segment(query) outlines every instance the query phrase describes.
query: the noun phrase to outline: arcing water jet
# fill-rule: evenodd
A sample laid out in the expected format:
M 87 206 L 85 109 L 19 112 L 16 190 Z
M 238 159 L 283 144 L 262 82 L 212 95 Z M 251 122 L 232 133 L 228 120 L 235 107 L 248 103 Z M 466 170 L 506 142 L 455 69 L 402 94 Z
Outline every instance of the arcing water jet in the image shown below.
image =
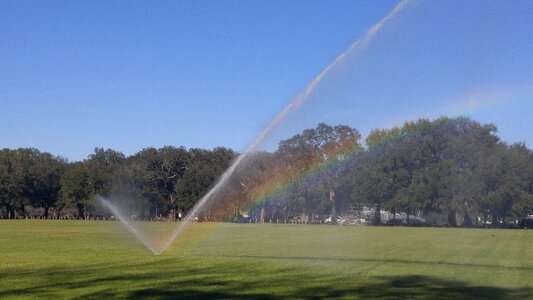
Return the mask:
M 287 116 L 290 113 L 302 105 L 314 91 L 326 75 L 332 71 L 337 66 L 343 63 L 349 55 L 353 54 L 367 46 L 388 21 L 393 18 L 405 8 L 412 0 L 403 0 L 396 5 L 392 11 L 369 29 L 366 33 L 364 37 L 352 43 L 349 48 L 342 53 L 331 63 L 318 74 L 309 85 L 288 104 L 257 137 L 253 142 L 232 164 L 224 173 L 212 189 L 203 197 L 199 201 L 188 214 L 184 222 L 180 223 L 176 229 L 161 249 L 157 254 L 160 254 L 167 250 L 191 220 L 209 201 L 215 193 L 217 193 L 227 182 L 241 162 L 246 159 Z
M 120 220 L 146 247 L 156 255 L 160 255 L 168 249 L 188 224 L 222 188 L 226 185 L 238 166 L 255 151 L 258 147 L 279 124 L 285 120 L 288 115 L 302 105 L 312 94 L 324 78 L 336 67 L 340 65 L 350 56 L 365 48 L 382 29 L 385 24 L 401 12 L 412 0 L 402 0 L 383 18 L 369 29 L 362 38 L 357 40 L 351 44 L 349 48 L 342 53 L 331 63 L 324 68 L 307 86 L 303 91 L 299 94 L 279 113 L 275 117 L 266 128 L 262 131 L 245 151 L 235 159 L 231 166 L 225 171 L 214 186 L 206 195 L 201 198 L 175 230 L 165 243 L 162 248 L 156 251 L 152 245 L 120 214 L 116 207 L 103 198 L 101 202 L 113 212 Z
M 146 239 L 142 233 L 137 230 L 123 215 L 116 206 L 107 200 L 99 196 L 100 203 L 112 212 L 117 219 L 129 230 L 133 233 L 135 237 L 155 255 L 159 255 L 162 251 L 156 251 L 154 247 Z

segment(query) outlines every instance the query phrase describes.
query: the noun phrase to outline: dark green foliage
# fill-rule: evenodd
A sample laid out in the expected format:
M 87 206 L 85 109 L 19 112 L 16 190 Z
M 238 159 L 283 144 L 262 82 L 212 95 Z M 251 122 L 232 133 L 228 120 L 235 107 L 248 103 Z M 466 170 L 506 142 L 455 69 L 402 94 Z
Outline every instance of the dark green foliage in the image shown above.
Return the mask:
M 238 154 L 227 148 L 219 147 L 212 151 L 208 151 L 203 149 L 191 149 L 189 152 L 189 159 L 186 166 L 186 170 L 182 178 L 175 184 L 174 191 L 179 202 L 177 206 L 180 211 L 187 211 L 202 197 L 215 182 L 217 178 L 221 175 L 231 162 Z
M 108 196 L 113 187 L 114 181 L 114 174 L 125 158 L 123 154 L 110 149 L 105 150 L 101 148 L 96 148 L 93 154 L 89 155 L 88 159 L 84 161 L 71 164 L 67 169 L 62 179 L 61 196 L 60 202 L 63 207 L 75 207 L 78 211 L 78 218 L 85 218 L 88 209 L 90 214 L 95 214 L 96 206 L 95 200 L 99 196 Z
M 55 206 L 60 189 L 60 182 L 66 163 L 64 159 L 58 157 L 54 157 L 47 153 L 43 153 L 36 149 L 29 149 L 22 148 L 14 150 L 4 149 L 0 151 L 0 207 L 5 211 L 0 216 L 10 218 L 14 218 L 17 216 L 24 215 L 26 205 L 31 205 L 44 208 L 44 212 L 43 216 L 47 219 L 49 209 Z
M 461 224 L 469 226 L 478 221 L 474 218 L 482 216 L 485 225 L 490 214 L 492 224 L 506 225 L 506 217 L 522 218 L 527 216 L 533 206 L 531 190 L 533 168 L 532 152 L 522 144 L 508 146 L 500 141 L 496 135 L 496 128 L 492 125 L 482 125 L 467 118 L 441 118 L 434 121 L 422 120 L 407 123 L 402 127 L 389 130 L 377 130 L 372 132 L 367 139 L 368 150 L 363 154 L 354 173 L 354 199 L 367 204 L 386 204 L 386 208 L 392 211 L 413 214 L 417 212 L 447 214 L 447 225 L 456 226 Z
M 408 224 L 410 215 L 422 215 L 432 224 L 458 226 L 504 226 L 533 214 L 533 152 L 523 144 L 507 145 L 498 139 L 494 125 L 483 125 L 467 118 L 442 118 L 431 121 L 422 119 L 389 129 L 376 129 L 367 136 L 364 145 L 358 131 L 345 125 L 331 126 L 321 123 L 279 143 L 278 149 L 273 152 L 256 152 L 247 157 L 202 213 L 202 218 L 208 220 L 224 220 L 246 212 L 264 220 L 314 220 L 315 216 L 319 217 L 340 215 L 356 208 L 375 208 L 374 224 L 381 224 L 381 210 L 406 214 Z M 186 213 L 205 195 L 238 154 L 224 147 L 209 150 L 167 146 L 159 149 L 147 148 L 129 157 L 110 149 L 97 148 L 85 161 L 68 163 L 64 159 L 33 149 L 0 150 L 0 216 L 7 219 L 25 215 L 29 206 L 41 208 L 43 217 L 48 217 L 49 208 L 74 209 L 78 218 L 107 214 L 95 201 L 99 196 L 111 198 L 129 214 L 144 218 L 161 218 L 174 219 L 179 212 Z

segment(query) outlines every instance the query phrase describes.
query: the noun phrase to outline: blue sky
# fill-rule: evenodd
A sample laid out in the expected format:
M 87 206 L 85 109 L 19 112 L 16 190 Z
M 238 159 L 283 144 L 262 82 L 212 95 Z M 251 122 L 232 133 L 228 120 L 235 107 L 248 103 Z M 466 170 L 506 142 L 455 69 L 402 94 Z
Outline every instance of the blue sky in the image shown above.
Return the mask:
M 149 146 L 160 147 L 166 145 L 209 148 L 223 145 L 241 152 L 269 122 L 280 111 L 325 67 L 396 6 L 397 1 L 34 1 L 0 1 L 0 148 L 33 147 L 75 160 L 82 160 L 96 147 L 112 148 L 129 155 Z M 305 104 L 287 120 L 267 142 L 272 144 L 303 129 L 324 121 L 333 125 L 343 123 L 356 127 L 364 133 L 374 127 L 390 127 L 412 118 L 446 115 L 467 115 L 479 121 L 496 123 L 503 139 L 509 142 L 525 141 L 531 148 L 533 141 L 533 4 L 529 1 L 429 1 L 415 0 L 385 26 L 364 50 L 350 56 L 344 64 L 331 72 Z

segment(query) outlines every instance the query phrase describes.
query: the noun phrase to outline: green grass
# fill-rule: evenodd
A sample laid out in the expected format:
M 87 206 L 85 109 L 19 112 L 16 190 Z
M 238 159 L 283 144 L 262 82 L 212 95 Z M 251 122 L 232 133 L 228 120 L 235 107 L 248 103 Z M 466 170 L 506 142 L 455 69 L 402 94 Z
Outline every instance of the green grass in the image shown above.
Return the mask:
M 191 225 L 169 250 L 160 256 L 152 255 L 116 222 L 90 221 L 16 221 L 0 220 L 0 298 L 78 298 L 92 299 L 149 297 L 157 299 L 187 299 L 208 298 L 225 299 L 259 298 L 268 299 L 302 298 L 311 299 L 327 298 L 444 299 L 478 299 L 497 298 L 533 299 L 533 230 L 513 230 L 429 228 L 321 226 L 317 225 L 231 224 L 201 223 Z M 151 223 L 142 225 L 161 235 L 168 234 L 176 224 L 168 223 Z

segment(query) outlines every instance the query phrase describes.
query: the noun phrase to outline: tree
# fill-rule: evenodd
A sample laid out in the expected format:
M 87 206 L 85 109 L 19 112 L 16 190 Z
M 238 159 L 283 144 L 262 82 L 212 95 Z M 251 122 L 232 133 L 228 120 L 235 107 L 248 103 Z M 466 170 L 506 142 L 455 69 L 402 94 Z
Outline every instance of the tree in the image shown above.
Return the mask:
M 0 153 L 0 205 L 6 209 L 6 217 L 11 219 L 15 218 L 17 210 L 21 209 L 24 205 L 22 195 L 24 186 L 22 177 L 15 161 L 16 150 L 3 149 Z
M 162 214 L 168 215 L 170 219 L 175 219 L 175 209 L 174 188 L 176 184 L 182 177 L 186 171 L 186 166 L 188 158 L 188 154 L 185 148 L 177 148 L 168 146 L 160 149 L 150 148 L 144 149 L 132 157 L 130 161 L 130 165 L 132 169 L 134 187 L 142 198 L 147 200 L 150 206 L 148 215 L 157 217 Z
M 210 151 L 202 149 L 190 149 L 188 153 L 189 157 L 185 166 L 185 171 L 180 180 L 176 181 L 174 187 L 174 191 L 178 204 L 177 208 L 181 211 L 188 211 L 208 192 L 210 187 L 214 184 L 217 178 L 228 168 L 230 163 L 238 155 L 228 148 L 219 147 Z M 213 218 L 219 213 L 213 210 L 207 214 L 206 218 Z M 219 212 L 227 217 L 227 211 Z M 216 197 L 221 197 L 220 193 Z
M 69 165 L 66 169 L 61 179 L 61 207 L 75 207 L 78 211 L 78 218 L 85 218 L 85 210 L 88 205 L 90 205 L 93 199 L 93 190 L 89 168 L 87 162 L 77 162 Z
M 276 152 L 277 160 L 282 167 L 277 169 L 287 181 L 292 181 L 293 188 L 285 191 L 286 201 L 288 212 L 292 215 L 305 212 L 311 220 L 311 215 L 326 207 L 331 215 L 335 215 L 337 210 L 342 203 L 335 200 L 340 199 L 346 200 L 348 194 L 344 192 L 338 193 L 341 183 L 339 166 L 346 162 L 348 158 L 361 151 L 360 141 L 361 136 L 357 130 L 345 125 L 330 126 L 321 122 L 315 129 L 308 129 L 286 140 L 281 141 Z M 338 199 L 338 195 L 345 196 Z M 312 173 L 320 173 L 316 176 Z
M 42 207 L 44 210 L 44 218 L 48 218 L 49 214 L 49 209 L 56 206 L 61 188 L 61 180 L 66 164 L 66 160 L 58 157 L 55 157 L 48 153 L 38 153 L 36 158 L 29 170 L 28 193 L 28 197 L 31 205 L 35 207 Z
M 421 210 L 427 212 L 432 211 L 448 214 L 448 224 L 454 226 L 464 223 L 468 224 L 472 222 L 471 214 L 476 213 L 478 204 L 483 196 L 483 181 L 480 175 L 480 167 L 484 158 L 498 145 L 499 141 L 495 135 L 496 129 L 493 125 L 482 125 L 467 118 L 452 119 L 443 117 L 433 121 L 422 119 L 415 122 L 407 122 L 401 127 L 396 127 L 389 130 L 374 130 L 367 138 L 368 151 L 364 153 L 354 174 L 354 198 L 368 205 L 375 205 L 376 209 L 375 223 L 379 223 L 379 211 L 383 205 L 393 211 L 413 212 Z M 460 221 L 459 214 L 464 217 Z
M 533 192 L 531 188 L 533 180 L 533 153 L 523 144 L 514 144 L 510 146 L 501 144 L 492 154 L 486 165 L 483 173 L 485 185 L 485 190 L 486 196 L 480 201 L 480 205 L 484 212 L 484 224 L 486 224 L 488 216 L 492 218 L 491 222 L 495 227 L 499 224 L 506 224 L 506 219 L 510 217 L 516 220 L 527 217 L 533 210 Z
M 86 160 L 74 163 L 68 166 L 61 180 L 61 202 L 64 207 L 75 207 L 78 211 L 78 218 L 85 218 L 88 208 L 93 214 L 96 207 L 95 202 L 98 197 L 102 196 L 104 197 L 109 196 L 115 182 L 115 173 L 125 158 L 123 154 L 110 149 L 95 148 L 94 153 L 88 156 Z

